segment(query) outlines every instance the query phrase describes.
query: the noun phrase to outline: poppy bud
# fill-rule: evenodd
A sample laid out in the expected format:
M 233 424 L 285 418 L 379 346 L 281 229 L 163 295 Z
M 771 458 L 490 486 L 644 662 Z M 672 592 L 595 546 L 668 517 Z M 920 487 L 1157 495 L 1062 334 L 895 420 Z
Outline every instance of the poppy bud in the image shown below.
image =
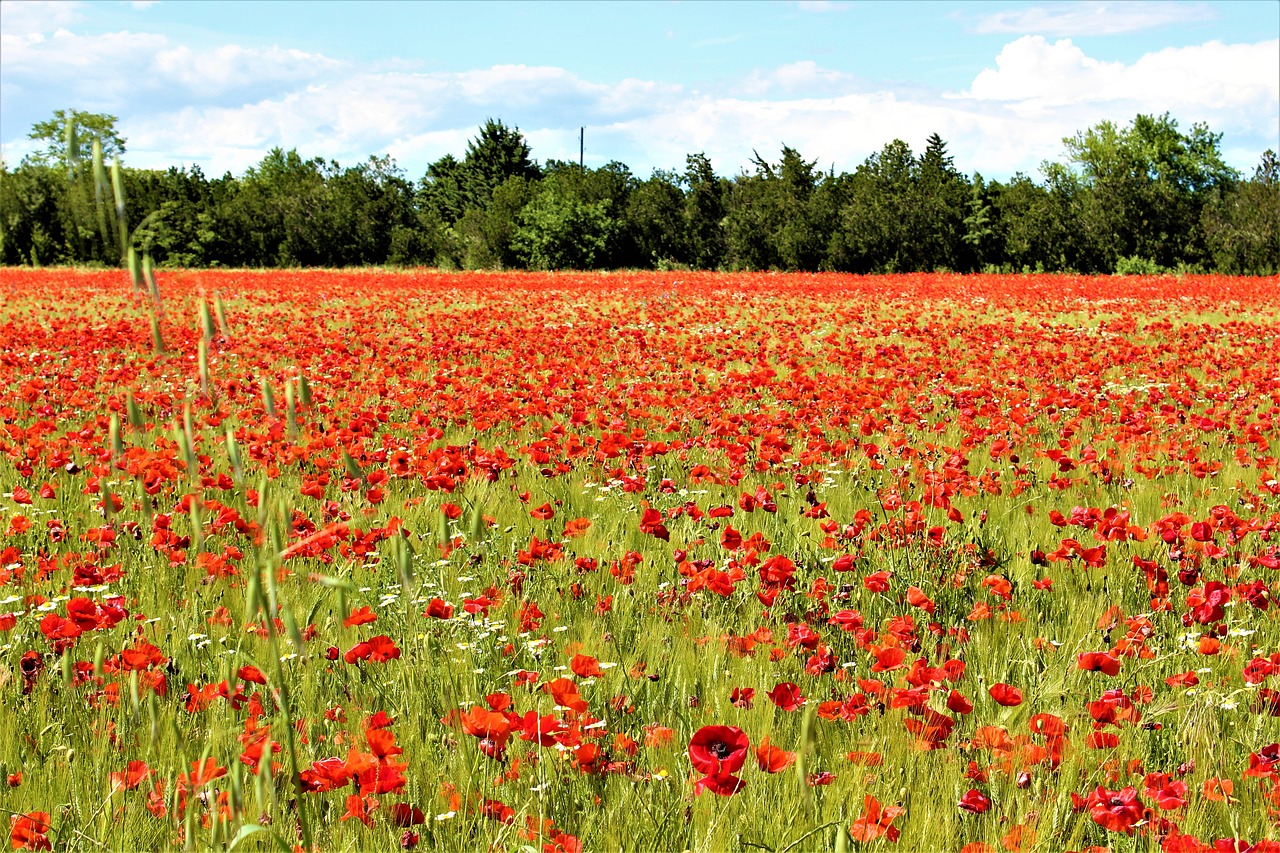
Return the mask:
M 485 738 L 480 740 L 478 746 L 482 754 L 496 761 L 504 761 L 506 757 L 506 751 L 504 746 L 497 741 L 490 738 Z
M 325 656 L 328 661 L 336 661 L 340 655 L 340 650 L 336 647 L 331 646 L 326 649 Z

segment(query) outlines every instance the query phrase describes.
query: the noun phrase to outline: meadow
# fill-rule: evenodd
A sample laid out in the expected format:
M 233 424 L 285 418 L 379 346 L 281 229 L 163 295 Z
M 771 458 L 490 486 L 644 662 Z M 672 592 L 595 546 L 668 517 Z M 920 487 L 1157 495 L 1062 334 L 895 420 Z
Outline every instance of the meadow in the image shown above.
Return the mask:
M 134 290 L 122 271 L 0 269 L 0 801 L 14 849 L 646 851 L 1277 851 L 1280 828 L 1280 631 L 1274 601 L 1280 564 L 1280 283 L 1274 278 L 630 273 L 457 273 L 365 271 L 162 271 L 152 296 Z

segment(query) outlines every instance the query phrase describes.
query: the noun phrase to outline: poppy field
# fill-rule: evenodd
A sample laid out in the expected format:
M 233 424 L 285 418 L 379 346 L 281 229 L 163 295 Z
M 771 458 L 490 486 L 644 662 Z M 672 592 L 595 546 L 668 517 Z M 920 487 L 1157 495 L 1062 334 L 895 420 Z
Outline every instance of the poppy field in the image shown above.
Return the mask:
M 1280 282 L 1273 278 L 628 273 L 162 272 L 152 297 L 135 294 L 121 271 L 0 270 L 0 804 L 12 849 L 580 851 L 1277 851 L 1280 844 L 1280 578 Z

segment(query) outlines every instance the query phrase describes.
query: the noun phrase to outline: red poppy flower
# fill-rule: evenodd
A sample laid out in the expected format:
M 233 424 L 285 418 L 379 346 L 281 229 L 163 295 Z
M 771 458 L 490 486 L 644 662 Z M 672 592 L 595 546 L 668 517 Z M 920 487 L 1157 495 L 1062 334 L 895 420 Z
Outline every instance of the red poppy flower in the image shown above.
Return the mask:
M 710 791 L 721 796 L 731 796 L 742 790 L 745 786 L 745 782 L 738 777 L 729 773 L 714 775 L 708 775 L 694 782 L 695 795 L 699 795 L 706 791 Z
M 766 694 L 771 701 L 784 711 L 796 711 L 807 700 L 801 695 L 797 685 L 790 682 L 782 682 Z
M 499 712 L 487 710 L 477 705 L 471 707 L 460 719 L 463 730 L 468 734 L 481 739 L 494 740 L 500 744 L 506 742 L 510 735 L 512 726 L 507 717 Z
M 180 773 L 178 777 L 179 781 L 194 789 L 200 787 L 226 775 L 227 769 L 219 765 L 213 757 L 208 757 L 202 762 L 198 760 L 192 762 L 192 768 L 190 773 Z
M 570 668 L 578 677 L 585 678 L 598 678 L 603 676 L 603 672 L 600 667 L 598 660 L 591 656 L 578 654 L 573 657 L 570 662 Z
M 46 833 L 51 829 L 49 822 L 50 814 L 43 812 L 34 812 L 25 814 L 16 814 L 11 816 L 11 830 L 10 837 L 12 848 L 16 850 L 52 850 L 52 844 Z
M 1110 831 L 1132 835 L 1136 823 L 1143 819 L 1144 807 L 1135 787 L 1129 786 L 1120 791 L 1110 791 L 1099 785 L 1086 800 L 1092 819 L 1100 826 Z
M 392 823 L 396 826 L 402 828 L 425 823 L 425 813 L 419 808 L 407 803 L 397 803 L 390 806 L 390 815 Z
M 112 772 L 109 776 L 113 789 L 132 790 L 136 788 L 152 774 L 151 768 L 143 761 L 136 760 L 128 762 L 125 772 Z
M 688 750 L 691 762 L 696 769 L 708 775 L 718 775 L 735 772 L 741 768 L 746 760 L 749 748 L 749 739 L 741 729 L 733 726 L 704 726 L 695 733 L 691 739 Z
M 446 620 L 452 618 L 454 611 L 453 605 L 447 603 L 441 599 L 437 598 L 432 598 L 428 604 L 426 611 L 423 614 L 424 617 L 440 619 Z
M 346 811 L 340 818 L 341 822 L 355 818 L 367 826 L 373 826 L 371 813 L 378 808 L 378 801 L 371 797 L 367 797 L 360 794 L 350 794 L 346 799 Z
M 237 677 L 242 680 L 248 682 L 264 685 L 268 682 L 264 674 L 256 666 L 250 665 L 246 665 L 239 668 L 237 672 Z
M 544 685 L 544 690 L 552 696 L 556 704 L 579 713 L 585 712 L 589 707 L 587 702 L 582 699 L 578 686 L 568 678 L 558 678 Z
M 591 521 L 583 516 L 566 522 L 564 533 L 564 538 L 572 539 L 583 535 L 591 526 Z
M 886 570 L 882 570 L 871 574 L 865 577 L 863 581 L 864 586 L 870 591 L 878 593 L 888 592 L 890 585 L 890 580 L 892 576 L 892 572 Z
M 969 789 L 960 800 L 958 804 L 959 809 L 974 814 L 981 814 L 987 811 L 991 805 L 991 800 L 977 789 Z
M 893 821 L 906 811 L 900 806 L 883 807 L 873 795 L 866 795 L 864 802 L 865 813 L 853 823 L 849 830 L 850 837 L 856 842 L 870 842 L 884 836 L 889 842 L 896 842 L 900 835 L 900 830 L 892 825 Z
M 769 773 L 777 773 L 785 770 L 793 764 L 797 757 L 797 753 L 784 750 L 771 744 L 767 735 L 755 751 L 759 768 Z
M 663 522 L 664 518 L 661 512 L 652 508 L 645 508 L 643 512 L 640 527 L 640 531 L 663 541 L 669 541 L 670 535 Z
M 947 700 L 947 708 L 955 713 L 964 714 L 970 714 L 973 710 L 973 705 L 971 701 L 958 691 L 953 689 L 951 690 Z
M 906 654 L 900 647 L 892 646 L 888 646 L 873 650 L 877 662 L 870 667 L 872 672 L 892 671 L 900 668 L 904 665 Z
M 1085 671 L 1102 672 L 1109 676 L 1118 676 L 1121 666 L 1119 659 L 1107 652 L 1089 652 L 1078 655 L 1078 668 Z
M 377 620 L 377 616 L 367 605 L 353 610 L 347 618 L 343 622 L 343 626 L 348 628 L 373 622 Z
M 992 697 L 998 704 L 1008 707 L 1012 707 L 1020 705 L 1023 700 L 1023 694 L 1018 688 L 1004 683 L 997 683 L 990 688 L 989 692 Z

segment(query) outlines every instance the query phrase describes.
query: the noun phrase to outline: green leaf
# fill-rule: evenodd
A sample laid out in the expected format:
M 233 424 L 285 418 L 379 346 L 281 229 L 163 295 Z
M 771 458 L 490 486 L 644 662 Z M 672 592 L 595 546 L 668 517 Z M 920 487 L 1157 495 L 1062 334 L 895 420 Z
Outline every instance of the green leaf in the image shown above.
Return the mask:
M 290 853 L 291 848 L 275 831 L 258 824 L 244 824 L 227 847 L 227 853 L 233 852 L 242 841 L 258 833 L 267 832 L 275 847 L 285 853 Z

